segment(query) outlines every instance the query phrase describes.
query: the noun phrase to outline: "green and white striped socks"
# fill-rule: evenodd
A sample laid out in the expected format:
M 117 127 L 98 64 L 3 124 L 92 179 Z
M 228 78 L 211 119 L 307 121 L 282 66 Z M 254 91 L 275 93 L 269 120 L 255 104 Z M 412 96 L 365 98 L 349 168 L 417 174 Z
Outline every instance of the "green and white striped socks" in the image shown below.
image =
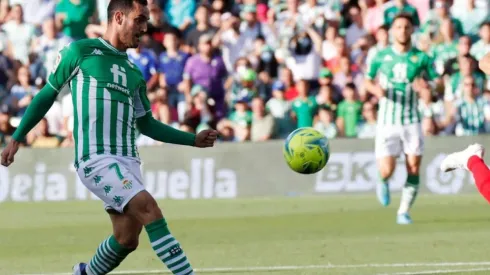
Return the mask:
M 403 188 L 401 197 L 400 206 L 397 213 L 398 215 L 406 213 L 408 213 L 410 209 L 415 201 L 418 193 L 420 180 L 420 176 L 418 175 L 409 175 L 408 174 L 406 183 Z
M 110 236 L 110 237 L 101 243 L 98 248 L 94 256 L 86 267 L 86 271 L 87 275 L 104 275 L 115 269 L 134 249 L 129 249 L 124 247 L 118 243 L 114 236 Z
M 178 275 L 194 275 L 193 269 L 179 243 L 172 235 L 169 231 L 166 221 L 163 218 L 153 222 L 145 226 L 147 232 L 152 246 L 158 256 L 173 274 Z

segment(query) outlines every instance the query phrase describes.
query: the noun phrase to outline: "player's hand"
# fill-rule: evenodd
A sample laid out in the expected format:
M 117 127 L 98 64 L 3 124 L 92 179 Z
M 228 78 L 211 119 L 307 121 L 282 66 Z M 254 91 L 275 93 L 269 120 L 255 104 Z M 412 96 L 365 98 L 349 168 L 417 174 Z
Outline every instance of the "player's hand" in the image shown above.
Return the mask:
M 17 152 L 19 148 L 20 144 L 18 141 L 12 140 L 7 144 L 1 155 L 1 164 L 6 167 L 7 167 L 13 163 L 14 161 L 14 157 Z
M 194 146 L 200 148 L 213 147 L 216 140 L 218 136 L 218 132 L 215 130 L 210 129 L 208 130 L 204 130 L 200 132 L 196 135 L 195 142 Z

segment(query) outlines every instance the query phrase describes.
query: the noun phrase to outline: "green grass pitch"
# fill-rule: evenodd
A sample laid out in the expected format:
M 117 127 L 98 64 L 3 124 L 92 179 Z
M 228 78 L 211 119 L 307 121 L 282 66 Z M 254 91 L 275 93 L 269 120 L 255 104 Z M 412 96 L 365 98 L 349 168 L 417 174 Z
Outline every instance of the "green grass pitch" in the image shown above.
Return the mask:
M 490 207 L 478 194 L 451 196 L 420 195 L 413 211 L 414 225 L 400 226 L 395 224 L 395 215 L 399 198 L 395 198 L 389 208 L 381 208 L 373 195 L 364 195 L 224 200 L 159 201 L 172 231 L 182 245 L 194 267 L 203 271 L 196 274 L 283 274 L 287 275 L 314 274 L 344 275 L 399 274 L 490 274 Z M 0 205 L 0 275 L 69 273 L 73 263 L 89 260 L 100 241 L 110 234 L 110 224 L 99 201 L 81 202 L 33 203 L 5 203 Z M 141 236 L 140 247 L 117 269 L 121 272 L 138 271 L 142 274 L 149 270 L 162 270 L 161 274 L 168 274 L 149 246 L 147 236 L 144 231 Z

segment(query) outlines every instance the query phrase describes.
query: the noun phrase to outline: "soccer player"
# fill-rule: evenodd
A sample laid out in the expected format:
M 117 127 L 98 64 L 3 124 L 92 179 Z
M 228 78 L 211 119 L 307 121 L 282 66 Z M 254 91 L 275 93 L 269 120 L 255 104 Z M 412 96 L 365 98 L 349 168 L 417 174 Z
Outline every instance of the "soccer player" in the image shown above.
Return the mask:
M 419 171 L 423 150 L 423 134 L 421 126 L 421 119 L 417 108 L 418 96 L 413 86 L 418 77 L 426 76 L 430 82 L 438 77 L 432 62 L 428 55 L 412 46 L 411 42 L 414 26 L 411 15 L 401 13 L 394 18 L 392 26 L 393 45 L 377 53 L 370 66 L 366 76 L 366 88 L 379 99 L 378 122 L 378 128 L 375 140 L 375 152 L 381 181 L 377 186 L 377 198 L 384 207 L 390 204 L 390 195 L 388 182 L 394 171 L 397 158 L 403 150 L 406 158 L 407 179 L 403 189 L 400 205 L 397 214 L 397 224 L 408 224 L 412 223 L 409 211 L 416 198 L 419 187 Z M 377 85 L 374 80 L 377 76 L 379 71 L 379 80 Z
M 213 130 L 202 131 L 197 135 L 181 132 L 159 122 L 152 117 L 149 102 L 146 95 L 146 83 L 140 70 L 128 60 L 126 49 L 137 47 L 141 36 L 146 31 L 149 14 L 146 0 L 112 0 L 108 7 L 108 28 L 102 38 L 81 40 L 70 44 L 60 52 L 56 66 L 48 78 L 47 84 L 32 101 L 11 141 L 2 152 L 1 164 L 5 166 L 12 164 L 20 143 L 29 131 L 42 119 L 53 103 L 61 89 L 68 84 L 72 90 L 74 110 L 75 166 L 84 185 L 104 202 L 105 209 L 109 214 L 113 227 L 113 234 L 102 242 L 89 262 L 76 264 L 73 268 L 74 275 L 98 275 L 107 274 L 117 267 L 128 255 L 137 248 L 140 232 L 145 229 L 155 253 L 173 274 L 186 275 L 195 274 L 179 243 L 173 236 L 162 213 L 155 200 L 144 188 L 140 171 L 140 162 L 135 142 L 136 126 L 142 134 L 163 142 L 199 147 L 212 147 L 217 137 L 217 132 Z

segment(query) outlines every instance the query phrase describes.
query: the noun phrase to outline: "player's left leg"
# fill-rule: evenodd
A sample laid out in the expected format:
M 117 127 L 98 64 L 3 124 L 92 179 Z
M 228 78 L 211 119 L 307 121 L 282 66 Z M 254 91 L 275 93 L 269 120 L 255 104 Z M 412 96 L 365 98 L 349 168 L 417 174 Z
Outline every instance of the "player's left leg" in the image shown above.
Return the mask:
M 119 213 L 113 210 L 108 209 L 113 227 L 113 234 L 101 243 L 97 249 L 94 255 L 88 264 L 81 263 L 74 266 L 74 275 L 98 275 L 107 274 L 119 266 L 122 261 L 132 252 L 138 247 L 139 241 L 139 236 L 142 230 L 142 225 L 135 219 L 128 215 Z
M 412 220 L 409 212 L 417 197 L 420 183 L 420 168 L 424 144 L 421 124 L 411 124 L 403 126 L 402 140 L 404 153 L 406 158 L 407 179 L 403 188 L 402 191 L 401 199 L 399 208 L 397 212 L 397 224 L 411 224 Z

